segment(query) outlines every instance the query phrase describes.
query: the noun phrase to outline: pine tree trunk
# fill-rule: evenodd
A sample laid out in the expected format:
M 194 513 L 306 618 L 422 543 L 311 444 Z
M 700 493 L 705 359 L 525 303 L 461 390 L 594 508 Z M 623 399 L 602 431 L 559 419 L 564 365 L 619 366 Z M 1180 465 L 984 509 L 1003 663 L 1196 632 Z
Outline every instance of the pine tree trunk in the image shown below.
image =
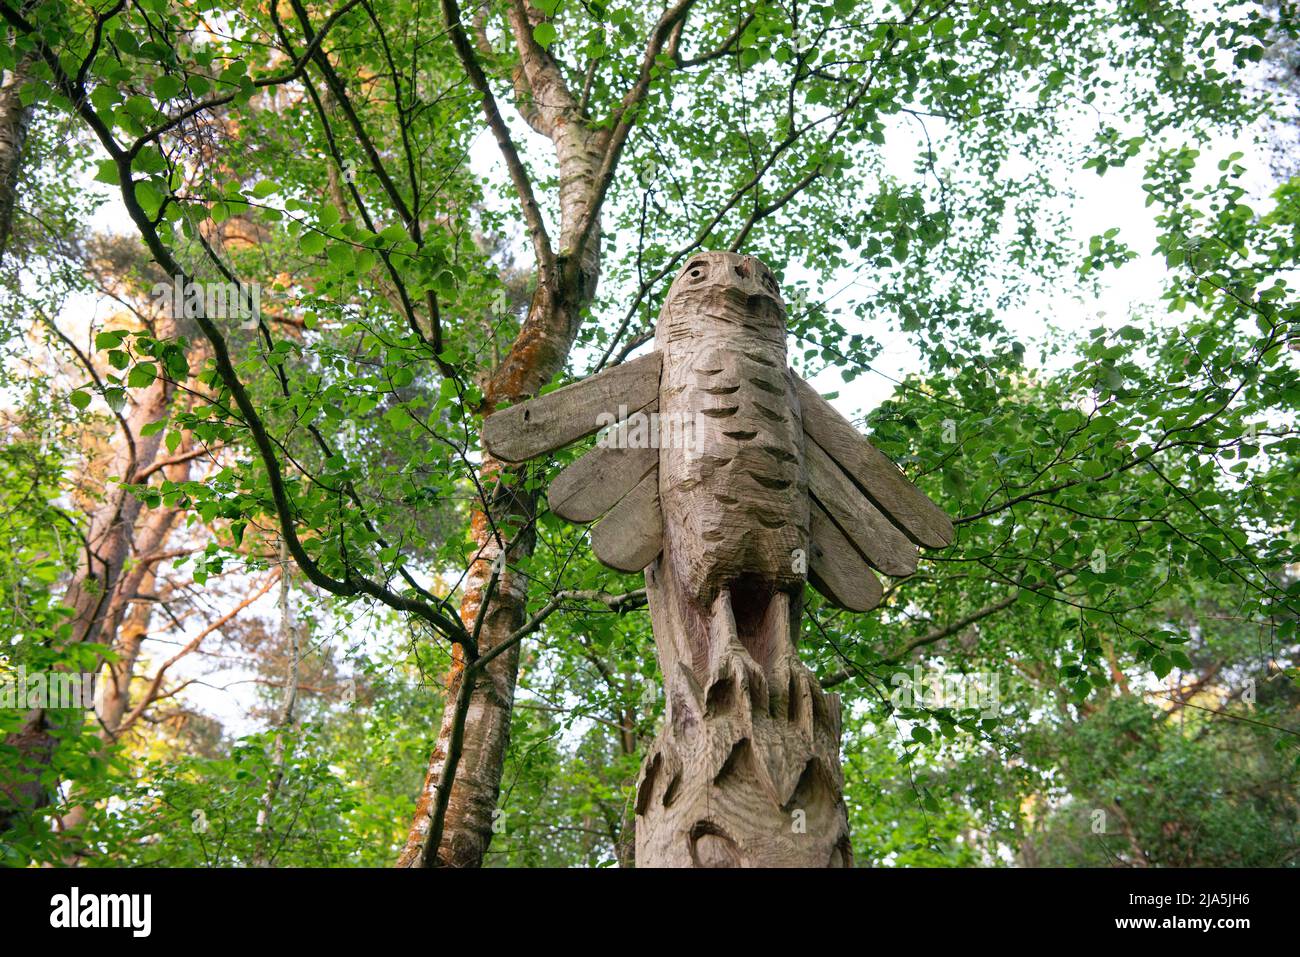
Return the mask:
M 62 602 L 72 610 L 70 643 L 98 642 L 113 614 L 112 599 L 132 551 L 135 526 L 143 503 L 120 484 L 112 485 L 91 517 L 79 564 Z M 34 708 L 25 715 L 22 726 L 4 743 L 16 749 L 18 779 L 0 783 L 0 838 L 24 816 L 49 804 L 50 794 L 39 776 L 51 764 L 58 741 L 60 725 L 63 720 L 85 720 L 80 711 L 69 716 L 50 709 Z M 142 395 L 125 422 L 133 441 L 121 441 L 104 474 L 127 479 L 156 458 L 162 439 L 161 431 L 144 438 L 142 428 L 166 416 L 176 385 L 161 377 Z

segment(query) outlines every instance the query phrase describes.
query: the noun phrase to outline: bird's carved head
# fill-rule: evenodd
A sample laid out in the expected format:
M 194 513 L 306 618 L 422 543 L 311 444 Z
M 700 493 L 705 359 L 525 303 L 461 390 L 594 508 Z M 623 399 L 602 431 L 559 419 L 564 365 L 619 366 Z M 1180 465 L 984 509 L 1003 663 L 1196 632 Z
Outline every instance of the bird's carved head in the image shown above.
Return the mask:
M 768 267 L 755 257 L 728 252 L 716 251 L 691 255 L 669 288 L 655 336 L 660 342 L 718 334 L 734 336 L 738 333 L 785 344 L 785 307 L 776 278 Z

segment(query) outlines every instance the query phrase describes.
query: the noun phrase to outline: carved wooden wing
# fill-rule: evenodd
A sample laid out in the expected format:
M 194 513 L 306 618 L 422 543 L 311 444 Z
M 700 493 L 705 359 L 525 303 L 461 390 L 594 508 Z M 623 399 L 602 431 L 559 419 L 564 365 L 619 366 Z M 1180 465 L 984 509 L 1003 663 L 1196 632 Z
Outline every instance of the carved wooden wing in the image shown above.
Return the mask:
M 806 382 L 792 372 L 801 409 L 810 492 L 810 583 L 834 604 L 853 611 L 868 611 L 881 601 L 882 589 L 871 568 L 890 576 L 910 575 L 917 568 L 917 546 L 940 547 L 950 544 L 954 529 L 947 515 L 903 475 L 893 462 L 880 452 Z
M 662 551 L 663 531 L 658 489 L 659 451 L 622 440 L 629 416 L 657 411 L 662 355 L 656 351 L 548 394 L 492 414 L 485 422 L 482 435 L 486 450 L 504 462 L 521 462 L 553 451 L 595 433 L 606 423 L 619 422 L 607 440 L 566 468 L 551 482 L 547 499 L 554 513 L 577 524 L 599 520 L 591 532 L 592 549 L 603 564 L 624 572 L 641 572 Z M 882 588 L 872 569 L 894 577 L 915 572 L 919 546 L 942 547 L 952 542 L 953 528 L 947 516 L 807 383 L 791 371 L 801 408 L 810 494 L 809 583 L 836 605 L 854 611 L 868 611 L 881 601 Z
M 570 521 L 586 524 L 604 516 L 591 532 L 592 549 L 603 564 L 624 572 L 642 572 L 662 551 L 662 520 L 658 492 L 658 450 L 654 448 L 629 448 L 619 433 L 627 427 L 627 416 L 657 411 L 662 356 L 656 351 L 540 397 L 518 404 L 486 417 L 481 437 L 487 451 L 503 462 L 520 462 L 555 450 L 595 433 L 606 423 L 620 422 L 607 442 L 594 448 L 560 473 L 549 486 L 548 501 L 553 512 Z

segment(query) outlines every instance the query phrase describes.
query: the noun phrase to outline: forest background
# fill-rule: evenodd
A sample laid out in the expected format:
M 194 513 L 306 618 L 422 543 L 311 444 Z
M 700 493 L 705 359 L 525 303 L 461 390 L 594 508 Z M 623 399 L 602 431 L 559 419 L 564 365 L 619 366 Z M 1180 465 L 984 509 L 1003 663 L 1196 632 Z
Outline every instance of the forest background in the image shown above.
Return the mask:
M 596 565 L 584 535 L 545 510 L 546 481 L 578 452 L 510 470 L 480 452 L 483 414 L 644 352 L 666 287 L 692 250 L 729 248 L 761 257 L 782 278 L 792 361 L 954 518 L 958 536 L 866 617 L 835 611 L 809 591 L 802 654 L 845 703 L 845 795 L 859 865 L 1294 866 L 1300 858 L 1300 499 L 1296 14 L 1291 3 L 1056 2 L 606 3 L 595 0 L 244 0 L 3 0 L 0 102 L 0 682 L 16 692 L 0 711 L 0 856 L 10 866 L 634 865 L 632 783 L 663 709 L 641 582 Z M 34 695 L 31 676 L 96 674 L 94 707 L 66 708 Z M 192 282 L 219 296 L 190 311 L 170 292 Z

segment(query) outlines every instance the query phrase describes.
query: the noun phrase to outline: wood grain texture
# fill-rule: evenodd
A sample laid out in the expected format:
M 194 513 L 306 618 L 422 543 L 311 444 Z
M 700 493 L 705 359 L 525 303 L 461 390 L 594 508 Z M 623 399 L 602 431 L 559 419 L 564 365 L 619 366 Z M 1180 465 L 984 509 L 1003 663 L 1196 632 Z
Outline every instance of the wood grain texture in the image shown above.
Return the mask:
M 551 483 L 548 490 L 548 502 L 552 511 L 568 521 L 585 524 L 594 521 L 617 504 L 627 494 L 652 470 L 658 467 L 659 449 L 620 447 L 619 443 L 625 441 L 626 423 L 622 423 L 611 436 L 611 445 L 603 447 L 599 445 L 562 471 Z M 653 411 L 658 408 L 655 402 L 646 411 Z
M 653 352 L 544 395 L 494 413 L 485 419 L 481 435 L 484 448 L 499 460 L 512 463 L 521 462 L 555 450 L 594 433 L 603 425 L 601 415 L 616 414 L 621 406 L 630 413 L 640 411 L 656 399 L 659 391 L 661 356 Z
M 643 571 L 661 552 L 663 540 L 663 521 L 659 500 L 657 469 L 644 476 L 592 529 L 591 540 L 593 551 L 602 563 L 617 570 L 631 573 Z
M 855 485 L 916 544 L 929 547 L 944 547 L 952 542 L 953 526 L 947 515 L 903 475 L 894 463 L 881 453 L 804 380 L 796 376 L 795 385 L 803 416 L 805 434 L 843 468 Z
M 893 576 L 906 576 L 915 571 L 917 563 L 917 548 L 893 523 L 878 511 L 831 458 L 813 441 L 806 446 L 810 494 L 822 507 L 867 562 L 885 574 Z
M 823 693 L 795 650 L 807 564 L 810 501 L 799 402 L 785 352 L 784 308 L 775 279 L 762 262 L 728 252 L 692 255 L 668 293 L 655 338 L 663 357 L 660 412 L 696 421 L 693 446 L 661 449 L 659 477 L 664 526 L 662 555 L 646 572 L 647 594 L 668 706 L 665 721 L 642 766 L 635 803 L 638 867 L 827 867 L 852 863 L 838 752 L 840 730 L 838 698 Z
M 806 551 L 808 508 L 799 408 L 787 362 L 783 306 L 772 273 L 753 257 L 709 252 L 692 257 L 671 287 L 658 323 L 655 342 L 663 357 L 660 396 L 661 415 L 694 423 L 692 448 L 666 447 L 661 450 L 660 473 L 661 502 L 682 580 L 693 602 L 708 609 L 721 586 L 743 575 L 762 582 L 771 590 L 802 590 L 805 572 L 792 561 L 796 551 Z
M 878 605 L 883 596 L 882 585 L 866 565 L 857 551 L 818 503 L 814 502 L 811 507 L 809 573 L 810 583 L 823 595 L 840 608 L 857 612 L 866 612 Z
M 643 762 L 635 796 L 637 867 L 843 867 L 853 865 L 839 756 L 840 708 L 838 696 L 822 692 L 810 671 L 799 660 L 794 644 L 801 608 L 799 596 L 783 592 L 773 594 L 758 618 L 750 622 L 736 603 L 752 602 L 752 596 L 723 587 L 702 617 L 693 607 L 675 573 L 676 560 L 669 550 L 647 570 L 647 590 L 668 705 L 663 726 Z
M 879 605 L 884 591 L 869 565 L 891 576 L 915 571 L 918 545 L 943 546 L 953 538 L 952 522 L 787 365 L 784 307 L 774 275 L 758 259 L 731 253 L 702 253 L 690 257 L 667 294 L 650 356 L 488 417 L 483 430 L 484 445 L 495 457 L 512 462 L 543 454 L 598 430 L 602 414 L 658 410 L 657 448 L 597 447 L 563 471 L 548 491 L 552 511 L 573 522 L 592 522 L 591 545 L 600 562 L 624 572 L 645 571 L 649 608 L 667 702 L 665 721 L 641 768 L 635 804 L 638 867 L 845 866 L 852 863 L 839 754 L 839 698 L 823 692 L 796 652 L 806 581 L 839 607 L 861 612 Z

